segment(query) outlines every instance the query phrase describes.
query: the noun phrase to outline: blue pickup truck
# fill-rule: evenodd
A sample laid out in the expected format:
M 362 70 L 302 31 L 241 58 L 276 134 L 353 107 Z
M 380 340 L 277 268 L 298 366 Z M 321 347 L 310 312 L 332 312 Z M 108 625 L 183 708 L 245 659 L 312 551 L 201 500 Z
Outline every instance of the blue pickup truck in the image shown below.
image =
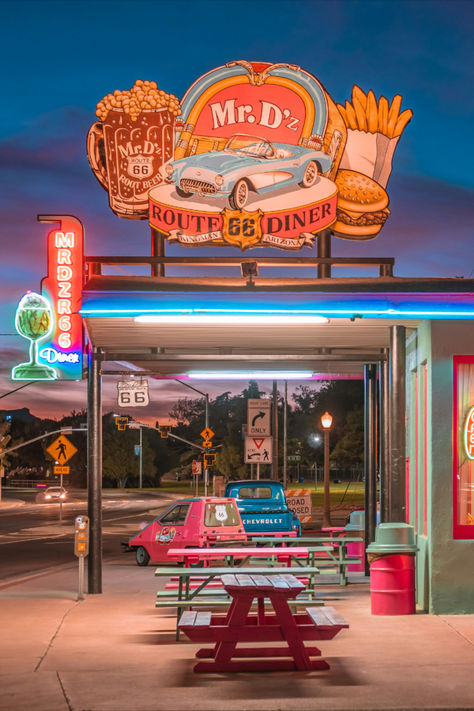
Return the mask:
M 288 508 L 285 495 L 284 489 L 281 483 L 273 480 L 242 480 L 228 482 L 225 491 L 225 497 L 236 499 L 239 512 L 245 529 L 247 533 L 271 534 L 296 532 L 297 537 L 301 535 L 301 524 L 296 514 Z

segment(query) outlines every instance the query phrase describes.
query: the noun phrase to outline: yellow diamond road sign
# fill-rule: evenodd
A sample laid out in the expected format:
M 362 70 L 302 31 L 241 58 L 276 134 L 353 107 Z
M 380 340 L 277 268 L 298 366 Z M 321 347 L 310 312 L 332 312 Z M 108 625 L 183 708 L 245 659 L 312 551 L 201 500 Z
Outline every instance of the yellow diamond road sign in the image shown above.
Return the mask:
M 201 433 L 201 435 L 204 440 L 209 440 L 213 438 L 214 432 L 208 427 L 206 427 Z
M 60 435 L 46 450 L 51 457 L 60 465 L 65 464 L 78 450 L 66 436 Z

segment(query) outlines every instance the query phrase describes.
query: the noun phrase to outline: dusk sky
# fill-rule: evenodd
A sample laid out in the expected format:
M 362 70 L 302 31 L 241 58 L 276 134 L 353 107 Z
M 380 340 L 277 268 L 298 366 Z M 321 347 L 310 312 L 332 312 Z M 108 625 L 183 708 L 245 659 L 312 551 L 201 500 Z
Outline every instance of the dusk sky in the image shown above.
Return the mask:
M 49 227 L 36 222 L 37 214 L 74 214 L 85 224 L 87 255 L 149 255 L 150 241 L 148 223 L 122 220 L 110 212 L 106 195 L 89 168 L 85 147 L 87 131 L 95 119 L 95 105 L 106 93 L 131 87 L 137 78 L 155 80 L 159 87 L 181 98 L 191 83 L 208 70 L 236 59 L 295 63 L 317 76 L 336 102 L 349 100 L 353 84 L 391 98 L 399 92 L 403 97 L 403 107 L 415 112 L 398 145 L 389 186 L 391 217 L 376 240 L 360 243 L 333 239 L 334 256 L 394 256 L 396 276 L 473 276 L 474 176 L 473 166 L 474 4 L 471 0 L 360 1 L 356 0 L 230 0 L 165 2 L 158 0 L 0 1 L 0 50 L 3 110 L 0 114 L 1 307 L 0 312 L 0 395 L 16 386 L 9 379 L 11 367 L 25 358 L 27 341 L 13 334 L 15 305 L 28 289 L 38 291 L 46 269 L 45 237 Z M 0 410 L 27 406 L 36 415 L 58 417 L 86 406 L 86 382 L 75 384 L 48 383 L 31 386 L 0 401 Z M 166 415 L 177 396 L 186 396 L 185 388 L 156 382 L 150 386 L 154 408 L 149 417 Z M 104 388 L 104 410 L 114 410 L 115 383 Z M 167 254 L 186 256 L 185 247 L 168 247 Z M 212 393 L 223 391 L 220 385 L 202 387 Z M 232 248 L 220 248 L 220 253 L 233 254 Z

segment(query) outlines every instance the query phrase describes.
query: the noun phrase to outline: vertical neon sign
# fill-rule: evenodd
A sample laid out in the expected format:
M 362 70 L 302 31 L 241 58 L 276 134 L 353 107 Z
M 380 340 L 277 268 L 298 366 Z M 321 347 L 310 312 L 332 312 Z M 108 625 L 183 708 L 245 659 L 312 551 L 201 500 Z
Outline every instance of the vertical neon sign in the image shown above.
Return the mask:
M 38 360 L 53 367 L 59 380 L 82 380 L 83 370 L 83 336 L 82 321 L 79 312 L 81 306 L 83 278 L 83 248 L 84 240 L 82 223 L 76 217 L 65 215 L 39 215 L 37 221 L 59 223 L 59 229 L 53 229 L 47 236 L 48 254 L 48 275 L 42 282 L 42 293 L 51 303 L 54 314 L 54 329 L 49 340 L 41 344 Z
M 464 428 L 464 447 L 466 455 L 469 460 L 474 460 L 474 407 L 471 407 L 466 417 Z

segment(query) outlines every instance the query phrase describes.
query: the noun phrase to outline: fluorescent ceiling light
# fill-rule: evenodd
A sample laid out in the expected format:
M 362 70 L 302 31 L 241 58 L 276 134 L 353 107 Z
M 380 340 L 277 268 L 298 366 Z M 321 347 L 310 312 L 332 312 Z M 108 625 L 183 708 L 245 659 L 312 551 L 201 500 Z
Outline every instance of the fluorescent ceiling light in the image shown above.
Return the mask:
M 296 380 L 311 379 L 313 375 L 313 371 L 190 371 L 186 374 L 189 379 L 204 380 Z
M 177 313 L 172 315 L 166 314 L 158 314 L 142 315 L 135 317 L 134 321 L 140 323 L 174 324 L 181 325 L 185 324 L 192 325 L 262 325 L 266 326 L 281 325 L 291 326 L 298 325 L 325 324 L 329 322 L 328 318 L 320 315 L 268 314 L 241 314 L 237 315 L 232 313 L 212 314 L 183 314 Z

